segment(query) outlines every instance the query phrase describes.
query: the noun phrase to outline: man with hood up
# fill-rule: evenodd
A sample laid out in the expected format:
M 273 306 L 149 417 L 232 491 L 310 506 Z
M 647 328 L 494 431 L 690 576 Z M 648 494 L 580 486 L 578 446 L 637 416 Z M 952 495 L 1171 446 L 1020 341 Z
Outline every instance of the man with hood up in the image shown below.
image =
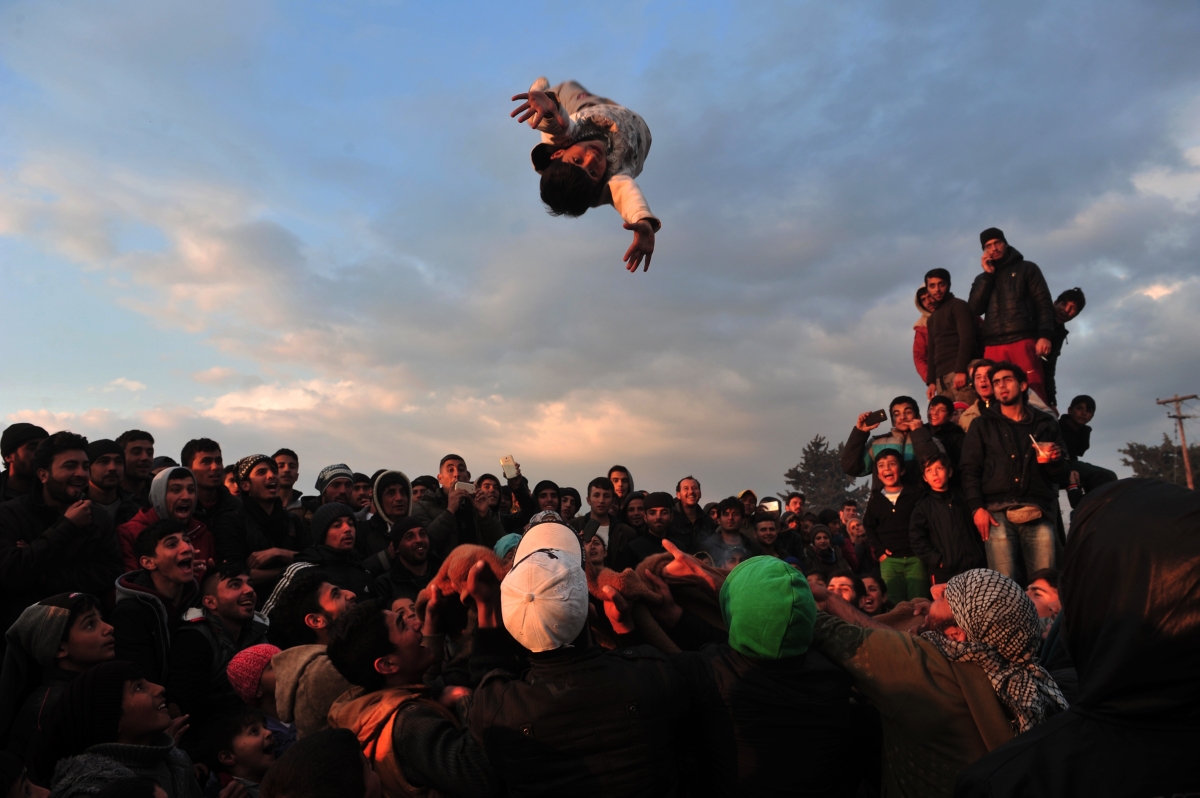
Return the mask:
M 709 765 L 704 774 L 706 790 L 716 795 L 795 796 L 803 781 L 803 795 L 843 796 L 851 749 L 850 677 L 810 647 L 817 610 L 808 582 L 800 571 L 773 557 L 754 557 L 734 567 L 719 590 L 719 603 L 729 633 L 728 644 L 709 644 L 699 651 L 686 651 L 673 657 L 672 663 L 684 678 L 699 721 L 697 759 Z M 667 600 L 671 595 L 663 582 L 646 572 Z M 683 612 L 669 601 L 675 623 Z
M 923 286 L 917 290 L 914 303 L 920 314 L 919 318 L 914 325 L 913 359 L 915 368 L 923 383 L 928 383 L 929 375 L 928 346 L 928 320 L 933 310 L 933 304 L 928 295 L 927 289 Z
M 131 519 L 117 528 L 117 534 L 126 571 L 134 571 L 141 567 L 134 549 L 137 538 L 144 529 L 159 520 L 172 519 L 185 525 L 190 543 L 196 551 L 195 556 L 199 563 L 206 564 L 216 556 L 214 539 L 206 525 L 194 516 L 197 503 L 197 488 L 195 479 L 190 469 L 179 467 L 161 470 L 152 480 L 149 491 L 150 507 L 142 509 Z
M 1041 639 L 1036 607 L 1016 582 L 989 569 L 972 569 L 932 588 L 933 599 L 921 635 L 894 630 L 868 617 L 837 596 L 817 587 L 813 594 L 828 613 L 818 614 L 812 646 L 850 675 L 856 688 L 880 711 L 883 733 L 883 794 L 890 796 L 951 796 L 957 774 L 990 751 L 1065 709 L 1067 704 L 1052 676 L 1033 659 Z
M 1078 693 L 1070 709 L 992 752 L 962 773 L 957 783 L 956 796 L 1056 796 L 1077 795 L 1166 796 L 1196 794 L 1200 778 L 1200 584 L 1200 493 L 1158 480 L 1128 479 L 1102 487 L 1085 498 L 1074 513 L 1059 585 L 1061 630 L 1079 678 Z
M 384 573 L 391 567 L 391 561 L 387 553 L 392 525 L 409 516 L 413 505 L 411 480 L 400 470 L 385 470 L 373 477 L 372 500 L 375 511 L 368 519 L 359 521 L 356 548 L 365 568 L 373 575 Z
M 315 544 L 296 554 L 296 563 L 306 562 L 315 564 L 331 584 L 352 592 L 361 602 L 375 598 L 374 579 L 362 565 L 355 547 L 357 537 L 356 520 L 353 506 L 339 503 L 330 503 L 320 506 L 312 516 L 310 529 Z

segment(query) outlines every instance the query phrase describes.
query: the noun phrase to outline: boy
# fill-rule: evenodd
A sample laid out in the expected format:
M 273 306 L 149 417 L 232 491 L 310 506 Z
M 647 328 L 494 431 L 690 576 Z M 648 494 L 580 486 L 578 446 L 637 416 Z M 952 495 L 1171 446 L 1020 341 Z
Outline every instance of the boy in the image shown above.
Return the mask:
M 866 535 L 880 564 L 880 572 L 894 600 L 898 602 L 918 597 L 929 598 L 929 592 L 925 570 L 921 560 L 912 549 L 909 537 L 910 517 L 919 497 L 917 488 L 902 486 L 904 467 L 900 450 L 887 448 L 875 455 L 876 478 L 880 486 L 872 491 L 863 520 Z
M 263 713 L 251 707 L 239 707 L 222 714 L 208 725 L 203 736 L 203 761 L 213 770 L 203 793 L 213 796 L 221 794 L 235 780 L 245 788 L 245 794 L 253 798 L 259 796 L 259 785 L 280 754 L 272 733 L 267 727 Z
M 922 560 L 931 579 L 931 584 L 943 584 L 956 575 L 971 569 L 986 567 L 986 558 L 982 542 L 974 526 L 965 497 L 951 482 L 954 470 L 947 455 L 943 453 L 927 459 L 923 466 L 923 477 L 930 491 L 918 501 L 912 512 L 909 529 L 910 542 L 913 550 Z
M 295 724 L 280 720 L 276 697 L 277 678 L 273 665 L 273 658 L 281 652 L 279 648 L 269 644 L 259 644 L 238 652 L 231 660 L 226 669 L 226 675 L 235 692 L 246 705 L 262 715 L 261 722 L 273 737 L 276 756 L 282 756 L 297 739 L 297 730 Z
M 548 80 L 543 77 L 535 81 L 528 92 L 513 96 L 513 101 L 524 100 L 510 115 L 542 132 L 543 142 L 534 148 L 531 156 L 535 170 L 541 175 L 541 197 L 552 215 L 582 216 L 589 208 L 612 204 L 624 221 L 624 228 L 634 232 L 634 240 L 622 259 L 629 271 L 635 273 L 644 256 L 647 271 L 654 249 L 655 236 L 662 224 L 652 213 L 634 179 L 641 173 L 651 145 L 650 130 L 640 115 L 606 98 L 593 95 L 576 82 L 569 81 L 550 88 Z

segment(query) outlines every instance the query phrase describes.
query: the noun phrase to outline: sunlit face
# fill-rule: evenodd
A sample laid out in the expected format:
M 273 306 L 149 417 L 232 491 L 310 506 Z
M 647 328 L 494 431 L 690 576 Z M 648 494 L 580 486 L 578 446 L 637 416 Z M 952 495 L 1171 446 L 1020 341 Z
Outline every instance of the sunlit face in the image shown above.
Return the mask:
M 645 522 L 650 532 L 658 537 L 664 537 L 671 527 L 672 521 L 672 516 L 671 509 L 666 507 L 652 507 L 645 511 Z
M 925 311 L 930 313 L 935 309 L 936 305 L 934 301 L 930 296 L 927 290 L 920 292 L 919 302 L 921 306 Z
M 727 507 L 719 513 L 718 522 L 721 530 L 728 533 L 735 532 L 740 529 L 744 515 L 738 508 Z
M 255 465 L 250 472 L 247 478 L 240 481 L 239 486 L 243 495 L 249 496 L 252 500 L 260 502 L 272 502 L 278 498 L 279 492 L 279 481 L 277 471 L 274 461 L 262 461 Z
M 393 601 L 390 608 L 392 612 L 400 614 L 408 625 L 418 632 L 422 627 L 421 622 L 417 614 L 414 601 L 410 598 L 406 597 L 400 597 Z
M 408 493 L 402 483 L 394 482 L 384 488 L 381 495 L 382 506 L 381 510 L 387 518 L 394 520 L 408 516 L 409 506 Z M 415 495 L 416 485 L 413 490 Z
M 601 487 L 594 487 L 589 490 L 588 497 L 588 504 L 594 514 L 601 517 L 607 516 L 611 508 L 613 500 L 613 492 Z
M 539 511 L 550 511 L 559 512 L 560 508 L 560 503 L 558 491 L 552 487 L 543 487 L 535 497 Z
M 640 528 L 645 525 L 645 517 L 644 500 L 639 498 L 629 500 L 625 511 L 629 524 L 636 528 Z
M 992 261 L 998 261 L 1003 258 L 1007 251 L 1007 245 L 1002 239 L 992 239 L 985 243 L 983 252 L 985 259 Z
M 187 465 L 193 473 L 200 488 L 205 489 L 216 488 L 224 482 L 224 467 L 222 452 L 218 449 L 210 452 L 198 452 L 194 455 L 192 463 Z
M 90 463 L 89 470 L 91 483 L 98 488 L 105 491 L 113 490 L 119 487 L 124 473 L 124 461 L 122 456 L 118 454 L 106 454 L 99 457 L 94 461 Z
M 940 303 L 945 297 L 949 290 L 949 284 L 943 279 L 939 277 L 928 277 L 925 282 L 928 295 L 934 304 Z
M 600 566 L 604 564 L 606 553 L 606 548 L 602 539 L 599 535 L 593 535 L 586 543 L 584 547 L 585 558 L 588 565 L 593 565 Z
M 616 497 L 623 499 L 630 491 L 631 478 L 627 472 L 620 470 L 614 470 L 608 475 L 613 484 Z
M 919 418 L 919 413 L 915 407 L 906 402 L 901 404 L 896 405 L 891 408 L 891 414 L 893 425 L 897 426 L 901 424 L 910 422 Z
M 274 458 L 278 468 L 278 474 L 281 487 L 286 490 L 290 490 L 296 482 L 298 478 L 298 461 L 294 458 L 285 454 L 281 454 Z
M 700 483 L 694 479 L 685 479 L 680 484 L 677 494 L 677 499 L 686 507 L 695 507 L 701 499 L 701 492 Z
M 173 584 L 187 584 L 194 578 L 194 562 L 195 548 L 183 533 L 165 535 L 157 544 L 154 558 L 146 557 L 139 558 L 142 568 L 155 572 Z
M 476 486 L 476 491 L 487 497 L 488 507 L 495 509 L 499 506 L 501 499 L 501 487 L 499 482 L 489 479 L 485 479 L 478 482 Z
M 829 533 L 822 530 L 815 533 L 813 537 L 813 545 L 816 550 L 827 550 L 831 548 L 832 542 Z
M 370 505 L 371 497 L 371 485 L 368 480 L 367 482 L 354 482 L 352 485 L 350 506 L 357 510 L 365 508 Z
M 419 566 L 427 562 L 429 547 L 429 538 L 425 527 L 415 527 L 405 531 L 400 541 L 396 544 L 397 554 L 402 561 L 413 566 Z
M 327 616 L 330 622 L 334 621 L 343 613 L 354 606 L 356 598 L 355 594 L 349 590 L 345 590 L 326 581 L 321 586 L 318 596 L 318 600 L 322 613 Z
M 70 505 L 84 497 L 87 489 L 90 475 L 87 454 L 81 450 L 60 452 L 54 458 L 49 469 L 42 468 L 37 470 L 38 477 L 53 500 L 63 505 Z
M 349 551 L 354 548 L 356 537 L 355 520 L 351 515 L 334 520 L 327 529 L 324 544 L 329 547 L 338 551 Z
M 580 509 L 580 504 L 574 495 L 567 494 L 561 497 L 561 514 L 564 519 L 569 519 L 575 517 L 578 513 Z
M 775 522 L 771 521 L 761 521 L 756 526 L 756 538 L 759 543 L 766 547 L 772 547 L 778 539 L 778 531 Z
M 330 482 L 322 493 L 323 503 L 340 503 L 349 505 L 351 502 L 351 496 L 353 484 L 351 479 L 346 477 L 338 477 Z
M 903 470 L 899 459 L 893 456 L 886 456 L 877 460 L 876 465 L 877 474 L 880 482 L 884 487 L 893 488 L 899 485 Z
M 929 406 L 929 423 L 933 426 L 938 427 L 948 422 L 950 419 L 951 412 L 943 402 L 937 402 Z
M 1073 300 L 1068 300 L 1055 303 L 1055 307 L 1056 317 L 1059 323 L 1065 323 L 1071 321 L 1078 315 L 1079 311 L 1077 303 Z
M 856 603 L 857 597 L 853 581 L 851 578 L 844 576 L 835 576 L 830 578 L 828 585 L 829 592 L 836 594 L 852 605 Z
M 977 395 L 984 399 L 990 399 L 993 395 L 990 372 L 990 368 L 986 366 L 982 366 L 977 368 L 974 372 L 972 380 L 975 391 Z
M 247 574 L 240 574 L 217 580 L 215 595 L 205 595 L 201 601 L 205 607 L 227 622 L 242 624 L 250 621 L 254 615 L 257 595 Z
M 810 587 L 814 587 L 827 588 L 827 583 L 823 576 L 819 572 L 814 572 L 807 575 L 806 578 L 810 585 Z
M 1012 405 L 1020 402 L 1022 393 L 1027 387 L 1024 373 L 1018 376 L 1009 370 L 993 371 L 992 380 L 992 386 L 996 399 L 1003 405 Z
M 583 169 L 594 183 L 598 183 L 607 170 L 607 149 L 603 143 L 596 140 L 577 143 L 567 148 L 552 153 L 551 158 L 555 160 L 559 159 Z
M 388 627 L 389 637 L 393 647 L 395 656 L 406 669 L 410 668 L 414 671 L 423 671 L 432 664 L 434 657 L 432 651 L 422 646 L 423 636 L 420 628 L 415 628 L 404 615 L 386 609 L 384 613 Z
M 441 464 L 437 477 L 439 484 L 447 491 L 453 489 L 454 484 L 459 481 L 466 481 L 470 478 L 464 460 L 452 458 Z
M 126 474 L 130 479 L 143 480 L 150 478 L 154 455 L 154 444 L 148 440 L 134 440 L 125 444 L 125 456 Z
M 865 592 L 863 596 L 859 598 L 859 608 L 869 614 L 874 614 L 880 611 L 884 604 L 885 600 L 885 594 L 881 583 L 873 577 L 869 576 L 863 576 L 862 580 Z
M 857 542 L 859 540 L 865 535 L 865 528 L 862 521 L 859 519 L 855 518 L 846 523 L 846 528 L 847 532 L 851 539 Z
M 801 515 L 803 513 L 804 503 L 804 499 L 799 496 L 794 496 L 788 499 L 786 507 L 787 510 L 797 515 Z
M 165 496 L 165 503 L 168 514 L 172 519 L 185 523 L 190 519 L 195 508 L 197 491 L 195 480 L 189 476 L 179 478 L 169 479 Z

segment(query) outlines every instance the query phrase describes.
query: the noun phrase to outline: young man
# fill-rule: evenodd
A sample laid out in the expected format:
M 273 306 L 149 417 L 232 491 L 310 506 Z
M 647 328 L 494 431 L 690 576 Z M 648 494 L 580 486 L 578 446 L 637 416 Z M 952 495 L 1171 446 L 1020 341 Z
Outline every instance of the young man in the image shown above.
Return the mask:
M 753 520 L 755 532 L 755 540 L 759 547 L 762 554 L 780 559 L 790 556 L 779 544 L 779 532 L 777 520 L 770 515 L 760 513 L 755 516 Z
M 389 570 L 378 577 L 375 584 L 375 593 L 382 605 L 388 605 L 396 598 L 406 596 L 415 600 L 417 593 L 428 585 L 441 567 L 442 559 L 431 552 L 430 540 L 424 525 L 418 518 L 407 517 L 399 520 L 391 529 L 392 540 L 386 553 L 391 563 Z
M 950 291 L 951 277 L 947 269 L 937 268 L 925 273 L 925 285 L 935 309 L 927 320 L 929 375 L 927 382 L 927 398 L 931 399 L 938 394 L 952 401 L 960 401 L 969 404 L 978 398 L 974 393 L 967 374 L 967 368 L 976 348 L 976 318 L 965 301 L 955 297 Z
M 568 523 L 571 519 L 575 518 L 582 506 L 582 499 L 577 489 L 569 487 L 561 487 L 560 492 L 561 498 L 559 515 Z
M 928 456 L 942 450 L 940 442 L 933 438 L 931 431 L 922 424 L 919 408 L 915 400 L 907 396 L 898 396 L 888 405 L 893 427 L 889 433 L 871 437 L 870 432 L 880 426 L 881 422 L 867 423 L 870 412 L 861 413 L 842 450 L 841 465 L 846 474 L 855 477 L 872 475 L 872 490 L 879 488 L 875 461 L 879 453 L 885 450 L 897 451 L 907 474 L 906 482 L 911 485 L 919 485 L 919 478 L 912 475 L 918 470 L 912 467 Z
M 995 364 L 989 360 L 981 358 L 972 361 L 967 369 L 975 391 L 979 399 L 961 412 L 957 423 L 965 433 L 974 419 L 980 415 L 993 402 L 993 395 L 990 377 L 990 368 Z
M 952 421 L 955 408 L 953 402 L 945 396 L 937 395 L 930 400 L 928 407 L 929 428 L 935 439 L 940 442 L 952 465 L 956 468 L 961 456 L 962 443 L 965 439 L 964 429 Z
M 116 439 L 115 443 L 123 449 L 125 468 L 121 488 L 133 496 L 143 507 L 148 505 L 148 493 L 154 456 L 154 438 L 149 432 L 134 429 L 126 431 Z
M 1055 566 L 1055 517 L 1058 512 L 1058 483 L 1066 484 L 1070 469 L 1056 420 L 1048 414 L 1032 409 L 1027 402 L 1028 385 L 1024 370 L 1017 364 L 1002 362 L 990 369 L 998 411 L 981 414 L 968 430 L 961 461 L 963 488 L 979 533 L 984 540 L 989 567 L 1019 581 L 1032 572 Z
M 201 728 L 204 722 L 216 712 L 239 703 L 226 676 L 226 666 L 237 652 L 266 641 L 267 621 L 255 611 L 256 593 L 250 578 L 250 569 L 243 563 L 223 562 L 206 574 L 201 587 L 201 607 L 187 611 L 182 625 L 172 639 L 167 682 L 168 695 L 184 714 L 190 714 L 193 728 Z
M 0 476 L 0 503 L 13 500 L 31 491 L 37 481 L 36 470 L 33 465 L 33 457 L 38 445 L 49 436 L 48 432 L 42 427 L 26 422 L 17 422 L 6 428 L 0 438 L 0 448 L 6 469 Z
M 319 508 L 312 518 L 311 527 L 311 537 L 316 543 L 295 555 L 296 561 L 312 563 L 320 569 L 328 581 L 352 593 L 361 601 L 375 599 L 374 578 L 361 563 L 355 545 L 357 533 L 353 507 L 344 504 L 330 503 Z
M 921 560 L 913 549 L 909 533 L 911 516 L 920 496 L 920 489 L 902 484 L 905 466 L 898 450 L 886 449 L 879 452 L 875 459 L 877 480 L 880 487 L 872 491 L 863 520 L 866 535 L 878 560 L 881 576 L 888 586 L 888 592 L 895 601 L 929 597 L 927 576 Z
M 180 460 L 181 466 L 190 470 L 195 478 L 197 490 L 197 506 L 193 516 L 207 527 L 214 540 L 223 539 L 236 539 L 245 532 L 241 501 L 230 493 L 223 482 L 224 470 L 223 455 L 219 444 L 210 438 L 190 439 L 182 448 Z
M 497 782 L 483 750 L 465 726 L 466 703 L 447 701 L 451 709 L 439 702 L 423 684 L 424 673 L 434 662 L 432 651 L 422 645 L 423 633 L 406 622 L 403 616 L 373 603 L 353 608 L 336 621 L 327 651 L 331 662 L 355 687 L 336 700 L 329 712 L 330 727 L 353 730 L 382 782 L 384 795 L 417 795 L 428 789 L 442 795 L 497 795 Z
M 1090 447 L 1091 428 L 1089 423 L 1095 415 L 1096 407 L 1094 399 L 1087 395 L 1080 395 L 1072 399 L 1067 411 L 1059 419 L 1060 430 L 1070 462 L 1071 475 L 1068 480 L 1068 485 L 1075 485 L 1082 489 L 1082 493 L 1088 493 L 1109 482 L 1118 481 L 1115 472 L 1081 461 L 1082 457 Z M 1069 490 L 1068 495 L 1074 508 L 1078 503 L 1080 496 Z
M 1055 321 L 1052 335 L 1050 353 L 1045 357 L 1044 372 L 1047 404 L 1051 407 L 1057 407 L 1056 369 L 1058 360 L 1069 333 L 1065 325 L 1079 315 L 1086 305 L 1086 299 L 1082 289 L 1075 287 L 1061 293 L 1055 301 L 1054 306 Z
M 672 515 L 674 534 L 673 540 L 681 541 L 680 548 L 689 553 L 695 552 L 700 542 L 708 538 L 716 531 L 716 522 L 700 505 L 702 494 L 701 485 L 695 477 L 688 475 L 677 483 L 675 494 L 676 502 Z
M 576 517 L 569 522 L 570 526 L 580 533 L 583 540 L 587 539 L 594 533 L 602 537 L 607 552 L 606 563 L 612 568 L 615 564 L 616 556 L 625 546 L 637 537 L 633 529 L 619 520 L 611 511 L 614 499 L 614 493 L 611 481 L 606 477 L 597 477 L 588 484 L 587 503 L 591 511 L 587 515 Z
M 199 588 L 196 578 L 196 555 L 187 533 L 187 527 L 177 519 L 169 517 L 150 524 L 140 532 L 132 546 L 139 567 L 121 576 L 116 582 L 116 604 L 111 615 L 119 659 L 135 662 L 154 683 L 165 684 L 168 677 L 172 637 L 182 625 L 184 613 L 199 604 Z
M 134 517 L 142 507 L 132 495 L 122 490 L 121 485 L 125 469 L 123 448 L 114 441 L 105 439 L 90 442 L 88 450 L 89 468 L 89 478 L 88 497 L 99 507 L 108 513 L 114 525 L 118 527 Z
M 302 493 L 294 488 L 299 476 L 299 467 L 298 456 L 292 449 L 282 448 L 272 455 L 279 469 L 280 497 L 286 510 L 290 512 L 303 514 L 303 507 L 301 503 Z
M 242 530 L 228 529 L 229 532 L 241 531 L 216 540 L 220 559 L 232 561 L 244 561 L 251 569 L 250 575 L 255 584 L 265 589 L 273 587 L 286 567 L 294 562 L 296 554 L 312 546 L 312 538 L 301 519 L 285 510 L 279 496 L 278 466 L 274 460 L 263 453 L 242 458 L 235 464 L 242 505 Z
M 1058 615 L 1062 608 L 1058 591 L 1059 579 L 1059 572 L 1055 569 L 1043 569 L 1030 575 L 1029 584 L 1025 591 L 1037 610 L 1038 618 L 1044 621 L 1052 621 Z
M 831 573 L 827 586 L 828 591 L 840 597 L 853 606 L 858 606 L 859 599 L 865 592 L 860 581 L 851 573 L 844 571 Z
M 4 588 L 0 600 L 0 628 L 7 629 L 27 607 L 48 596 L 66 592 L 86 592 L 96 596 L 106 595 L 122 571 L 120 552 L 108 513 L 96 510 L 86 494 L 89 476 L 86 438 L 63 430 L 42 440 L 35 451 L 32 464 L 37 481 L 36 489 L 0 506 L 0 584 Z
M 947 455 L 941 454 L 928 459 L 923 466 L 923 476 L 930 490 L 916 503 L 911 515 L 909 533 L 912 550 L 923 562 L 932 584 L 942 584 L 958 574 L 974 568 L 986 567 L 987 561 L 981 537 L 975 528 L 966 499 L 960 490 L 952 485 L 953 467 Z
M 149 495 L 151 506 L 141 510 L 132 519 L 118 527 L 117 534 L 126 571 L 134 571 L 141 567 L 135 548 L 137 539 L 143 530 L 157 521 L 171 519 L 183 524 L 187 532 L 188 540 L 195 549 L 195 576 L 200 580 L 210 561 L 215 563 L 216 557 L 215 542 L 206 526 L 194 517 L 197 506 L 197 490 L 195 480 L 190 471 L 184 468 L 177 467 L 163 470 L 152 479 Z
M 618 507 L 622 504 L 626 496 L 635 491 L 633 477 L 627 467 L 620 465 L 613 465 L 608 471 L 607 476 L 613 485 L 614 502 Z
M 368 475 L 358 472 L 354 472 L 351 489 L 351 496 L 349 504 L 356 512 L 368 508 L 371 502 L 371 496 L 372 490 L 371 479 Z
M 321 506 L 328 503 L 350 504 L 355 473 L 345 463 L 336 463 L 321 469 L 314 485 L 317 495 L 303 497 L 302 506 L 304 510 L 303 519 L 306 523 L 310 521 L 313 513 Z
M 981 333 L 984 346 L 983 357 L 998 362 L 1012 362 L 1021 368 L 1027 385 L 1046 403 L 1048 398 L 1044 381 L 1043 359 L 1051 354 L 1055 315 L 1046 282 L 1037 264 L 1024 260 L 1021 253 L 1007 243 L 1004 233 L 997 228 L 989 228 L 980 234 L 983 251 L 981 259 L 982 272 L 972 285 L 968 302 L 972 314 L 984 316 Z
M 627 568 L 636 568 L 638 563 L 650 556 L 665 552 L 663 540 L 669 540 L 678 547 L 685 550 L 684 541 L 677 536 L 676 528 L 673 522 L 673 509 L 675 502 L 671 495 L 665 492 L 648 493 L 644 501 L 644 516 L 647 528 L 647 534 L 639 536 L 627 543 L 617 557 L 614 570 L 621 571 Z
M 716 532 L 700 544 L 700 550 L 708 553 L 715 567 L 720 568 L 728 567 L 733 558 L 745 559 L 760 553 L 758 545 L 746 538 L 742 531 L 744 516 L 744 505 L 737 497 L 727 497 L 718 504 L 718 513 L 719 525 Z
M 461 543 L 469 543 L 491 547 L 503 536 L 504 531 L 498 516 L 488 505 L 486 494 L 455 488 L 456 484 L 470 478 L 463 457 L 456 454 L 448 454 L 440 460 L 438 476 L 439 490 L 425 496 L 422 501 L 416 503 L 410 514 L 423 522 L 436 551 L 443 555 Z
M 423 501 L 429 495 L 439 490 L 439 484 L 436 477 L 429 475 L 423 475 L 412 480 L 412 501 L 415 502 Z
M 359 521 L 356 548 L 366 570 L 376 577 L 390 568 L 393 558 L 389 556 L 388 549 L 391 539 L 391 529 L 397 523 L 408 517 L 413 504 L 414 488 L 403 471 L 386 470 L 375 475 L 373 487 L 373 504 L 376 510 L 367 521 Z

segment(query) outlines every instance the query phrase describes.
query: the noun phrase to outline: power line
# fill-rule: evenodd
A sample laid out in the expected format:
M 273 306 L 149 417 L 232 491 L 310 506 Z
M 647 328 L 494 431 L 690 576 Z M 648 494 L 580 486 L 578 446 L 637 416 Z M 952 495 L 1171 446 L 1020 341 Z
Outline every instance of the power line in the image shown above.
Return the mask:
M 1168 413 L 1168 417 L 1177 421 L 1179 435 L 1187 485 L 1189 489 L 1195 489 L 1194 481 L 1183 423 L 1184 419 L 1192 418 L 1196 416 L 1183 414 L 1182 409 L 1183 402 L 1200 398 L 1198 395 L 1192 395 L 1182 396 L 1176 395 L 1168 399 L 1156 400 L 1156 404 L 1163 405 L 1173 404 L 1175 408 L 1175 415 Z

